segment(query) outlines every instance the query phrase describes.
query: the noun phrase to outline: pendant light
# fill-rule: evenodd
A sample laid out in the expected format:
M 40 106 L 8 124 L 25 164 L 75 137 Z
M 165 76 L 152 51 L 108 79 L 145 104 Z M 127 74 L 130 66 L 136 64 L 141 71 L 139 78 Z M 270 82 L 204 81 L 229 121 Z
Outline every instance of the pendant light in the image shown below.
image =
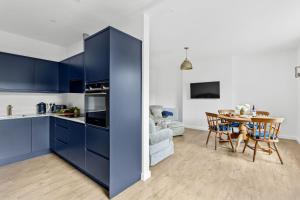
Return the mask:
M 179 69 L 184 70 L 191 70 L 192 68 L 192 63 L 188 60 L 187 56 L 187 52 L 189 48 L 187 47 L 183 48 L 186 50 L 186 57 L 182 64 L 181 63 L 181 68 Z

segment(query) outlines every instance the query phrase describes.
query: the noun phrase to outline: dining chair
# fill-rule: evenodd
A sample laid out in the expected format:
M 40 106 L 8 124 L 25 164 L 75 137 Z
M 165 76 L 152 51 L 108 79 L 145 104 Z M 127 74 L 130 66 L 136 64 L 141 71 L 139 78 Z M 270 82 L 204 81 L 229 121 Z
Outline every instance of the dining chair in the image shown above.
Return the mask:
M 215 150 L 217 150 L 217 139 L 219 139 L 219 142 L 229 142 L 233 151 L 234 151 L 233 142 L 232 144 L 231 135 L 231 129 L 228 122 L 221 122 L 221 120 L 218 115 L 218 114 L 206 112 L 206 114 L 208 125 L 209 132 L 208 135 L 206 142 L 206 146 L 208 145 L 209 139 L 212 132 L 215 134 Z M 224 139 L 223 140 L 222 135 L 226 135 L 228 139 Z
M 282 123 L 284 119 L 282 118 L 277 118 L 255 117 L 251 119 L 251 121 L 253 125 L 253 129 L 248 129 L 247 139 L 245 141 L 245 145 L 243 151 L 244 154 L 246 147 L 248 147 L 253 150 L 254 150 L 253 158 L 253 162 L 255 161 L 255 157 L 258 149 L 269 153 L 270 154 L 271 154 L 273 149 L 277 154 L 282 165 L 284 163 L 283 162 L 278 149 L 277 144 L 279 141 L 278 135 L 279 135 L 281 123 Z M 266 148 L 261 147 L 258 143 L 264 143 L 268 144 L 268 147 Z M 249 145 L 250 140 L 254 141 L 254 146 Z
M 265 111 L 256 111 L 256 116 L 262 116 L 267 117 L 271 114 L 269 112 Z

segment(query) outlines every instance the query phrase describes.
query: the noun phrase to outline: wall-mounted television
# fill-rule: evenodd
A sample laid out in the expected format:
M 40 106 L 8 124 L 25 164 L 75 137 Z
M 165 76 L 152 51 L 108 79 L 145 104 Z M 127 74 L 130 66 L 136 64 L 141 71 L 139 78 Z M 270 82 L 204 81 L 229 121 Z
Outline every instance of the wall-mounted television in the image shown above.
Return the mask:
M 191 99 L 219 99 L 220 97 L 220 82 L 218 81 L 214 82 L 210 82 L 192 83 L 190 85 L 190 89 Z

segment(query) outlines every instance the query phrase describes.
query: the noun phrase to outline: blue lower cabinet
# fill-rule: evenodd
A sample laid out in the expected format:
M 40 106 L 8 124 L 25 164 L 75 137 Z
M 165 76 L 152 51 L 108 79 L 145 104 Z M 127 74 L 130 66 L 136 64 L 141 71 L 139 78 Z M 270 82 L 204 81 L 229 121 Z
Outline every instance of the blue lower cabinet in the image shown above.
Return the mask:
M 53 117 L 49 117 L 49 127 L 50 141 L 49 140 L 50 144 L 50 150 L 55 151 L 55 118 Z
M 105 129 L 98 127 L 93 126 L 91 125 L 87 125 L 86 128 L 86 147 L 89 151 L 94 152 L 104 157 L 109 158 L 109 131 Z
M 69 156 L 68 149 L 69 151 L 68 144 L 63 141 L 62 142 L 59 138 L 55 138 L 55 152 L 59 155 L 68 160 Z
M 63 126 L 58 125 L 60 124 L 55 124 L 55 139 L 56 139 L 65 143 L 68 144 L 70 139 L 69 127 Z
M 85 167 L 85 125 L 83 124 L 78 123 L 74 122 L 70 122 L 69 125 L 69 134 L 70 138 L 68 146 L 69 152 L 69 159 L 73 164 L 82 169 L 86 168 Z
M 32 118 L 32 152 L 39 151 L 48 150 L 49 148 L 49 137 L 50 139 L 49 131 L 50 129 L 49 124 L 49 117 L 35 117 L 37 118 Z
M 88 150 L 86 150 L 86 170 L 88 174 L 89 174 L 98 181 L 107 186 L 108 188 L 109 184 L 109 160 L 98 155 Z
M 10 119 L 8 120 L 0 120 L 0 164 L 2 163 L 1 160 L 8 159 L 20 156 L 31 153 L 31 119 Z
M 67 120 L 57 118 L 55 119 L 54 132 L 54 143 L 55 143 L 53 151 L 77 167 L 83 170 L 85 169 L 85 125 L 83 124 L 74 122 Z

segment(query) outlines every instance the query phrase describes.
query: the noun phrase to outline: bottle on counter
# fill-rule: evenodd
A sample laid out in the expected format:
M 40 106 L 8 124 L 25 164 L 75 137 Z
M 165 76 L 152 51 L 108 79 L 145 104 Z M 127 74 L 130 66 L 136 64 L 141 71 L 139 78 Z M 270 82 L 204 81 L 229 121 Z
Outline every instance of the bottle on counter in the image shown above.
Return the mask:
M 12 114 L 12 110 L 13 106 L 12 105 L 8 105 L 7 108 L 7 116 L 11 116 Z
M 252 110 L 252 116 L 254 116 L 255 118 L 256 114 L 256 110 L 254 105 L 253 104 L 252 108 L 251 112 Z

